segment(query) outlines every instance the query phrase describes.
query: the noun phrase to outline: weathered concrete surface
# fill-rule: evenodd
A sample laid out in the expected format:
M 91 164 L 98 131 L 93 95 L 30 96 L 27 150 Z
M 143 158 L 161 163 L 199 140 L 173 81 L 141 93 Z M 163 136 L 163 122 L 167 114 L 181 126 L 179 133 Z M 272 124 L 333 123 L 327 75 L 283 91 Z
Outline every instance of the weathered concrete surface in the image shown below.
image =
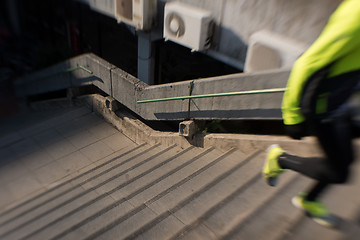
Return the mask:
M 111 95 L 121 103 L 129 108 L 135 112 L 137 112 L 136 108 L 137 108 L 136 100 L 137 98 L 138 92 L 147 87 L 147 85 L 138 79 L 124 71 L 118 68 L 117 69 L 113 69 L 111 77 L 112 81 L 113 90 Z
M 132 115 L 121 110 L 114 112 L 106 107 L 106 98 L 102 97 L 103 96 L 96 94 L 80 97 L 79 100 L 85 102 L 88 107 L 94 112 L 101 116 L 115 127 L 125 135 L 132 138 L 131 139 L 138 144 L 148 143 L 152 145 L 161 144 L 165 146 L 170 146 L 174 144 L 184 148 L 190 146 L 191 144 L 186 138 L 182 137 L 177 133 L 171 132 L 167 132 L 155 131 L 142 122 Z
M 250 37 L 253 33 L 265 29 L 307 44 L 312 43 L 320 33 L 326 24 L 329 17 L 342 0 L 320 0 L 316 1 L 310 0 L 294 0 L 290 1 L 286 0 L 212 0 L 178 0 L 197 7 L 211 11 L 217 26 L 217 30 L 212 48 L 216 52 L 235 60 L 234 62 L 240 61 L 244 64 Z M 114 0 L 109 0 L 105 1 L 95 1 L 99 11 L 114 17 L 114 12 L 109 12 L 114 4 Z M 155 34 L 158 34 L 161 38 L 163 8 L 158 8 L 158 24 L 155 30 Z M 88 3 L 90 6 L 94 6 L 94 0 L 82 0 L 81 2 Z M 171 0 L 159 0 L 159 7 Z
M 19 95 L 26 96 L 86 85 L 94 85 L 124 105 L 143 118 L 149 120 L 182 120 L 190 118 L 199 119 L 281 119 L 280 107 L 281 105 L 282 93 L 273 93 L 249 95 L 216 97 L 187 100 L 181 100 L 138 104 L 137 100 L 145 100 L 172 97 L 189 96 L 191 84 L 193 85 L 191 94 L 196 95 L 268 89 L 275 88 L 284 88 L 289 74 L 289 70 L 277 70 L 258 73 L 236 74 L 224 76 L 153 86 L 149 86 L 127 73 L 93 54 L 85 54 L 18 80 L 16 89 Z M 82 66 L 92 71 L 92 74 L 80 69 L 70 72 L 64 72 L 64 70 L 78 66 Z
M 252 119 L 281 119 L 281 104 L 283 93 L 270 93 L 268 94 L 240 95 L 239 96 L 221 97 L 194 99 L 191 102 L 191 108 L 190 117 L 197 119 L 212 119 L 216 116 L 224 116 L 220 119 L 243 119 L 247 118 Z M 194 88 L 192 94 L 196 95 L 212 93 L 231 92 L 268 89 L 277 88 L 285 88 L 289 72 L 287 71 L 270 71 L 254 74 L 237 74 L 220 77 L 196 80 L 194 84 Z
M 260 0 L 199 0 L 195 1 L 191 0 L 180 0 L 183 2 L 211 11 L 218 26 L 219 26 L 218 33 L 215 39 L 215 47 L 219 52 L 235 59 L 245 61 L 246 53 L 246 49 L 251 35 L 256 32 L 265 29 L 307 44 L 312 43 L 320 33 L 326 24 L 329 17 L 342 0 L 322 0 L 318 1 L 306 0 L 268 0 L 266 1 Z
M 151 144 L 149 139 L 141 139 L 147 143 L 140 144 L 134 142 L 84 107 L 66 109 L 56 117 L 48 116 L 34 124 L 27 123 L 25 127 L 17 128 L 16 135 L 20 138 L 15 141 L 1 134 L 0 139 L 0 174 L 0 239 L 7 239 L 200 239 L 264 239 L 306 239 L 353 240 L 358 239 L 360 229 L 358 221 L 359 215 L 360 164 L 353 165 L 353 180 L 348 184 L 331 188 L 322 198 L 326 205 L 342 219 L 337 229 L 330 229 L 319 226 L 290 204 L 290 199 L 298 192 L 309 187 L 312 181 L 289 170 L 281 175 L 279 183 L 275 188 L 267 186 L 261 177 L 260 171 L 266 154 L 261 145 L 255 143 L 264 136 L 254 136 L 252 145 L 240 139 L 230 135 L 244 151 L 237 148 L 199 148 L 189 145 L 182 147 L 174 143 L 168 146 L 160 143 Z M 93 109 L 109 117 L 103 99 L 95 97 L 93 101 Z M 227 139 L 225 135 L 221 137 L 224 147 Z M 139 129 L 144 129 L 144 125 L 138 125 Z M 293 142 L 295 146 L 299 146 L 298 142 Z
M 187 121 L 184 121 L 179 123 L 179 135 L 185 137 L 189 138 L 193 138 L 194 135 L 198 133 L 199 129 L 196 124 L 195 121 L 191 120 Z
M 204 148 L 213 147 L 224 150 L 229 150 L 233 148 L 239 149 L 243 152 L 247 153 L 254 148 L 265 150 L 270 145 L 275 143 L 280 144 L 283 148 L 292 153 L 307 156 L 321 155 L 321 153 L 315 139 L 312 137 L 308 137 L 301 141 L 291 139 L 285 136 L 272 136 L 244 134 L 211 134 L 197 133 L 190 138 L 185 137 L 176 132 L 169 132 L 155 131 L 132 115 L 121 110 L 114 112 L 110 110 L 106 107 L 106 98 L 100 95 L 95 94 L 91 95 L 85 96 L 79 98 L 80 101 L 84 101 L 90 109 L 100 115 L 125 135 L 132 139 L 139 144 L 148 143 L 154 145 L 159 143 L 165 146 L 170 146 L 175 144 L 184 148 L 193 145 Z
M 71 81 L 73 86 L 80 86 L 85 85 L 92 84 L 110 95 L 112 91 L 111 70 L 115 67 L 108 62 L 100 58 L 96 57 L 91 57 L 91 55 L 81 55 L 84 57 L 75 58 L 71 59 L 70 64 L 71 67 L 82 66 L 89 68 L 94 74 L 89 74 L 88 72 L 81 70 L 77 70 L 71 73 Z
M 303 43 L 287 37 L 275 33 L 267 30 L 263 30 L 253 34 L 250 38 L 244 70 L 244 72 L 256 72 L 268 70 L 273 69 L 278 69 L 283 68 L 291 69 L 292 65 L 297 59 L 309 46 Z

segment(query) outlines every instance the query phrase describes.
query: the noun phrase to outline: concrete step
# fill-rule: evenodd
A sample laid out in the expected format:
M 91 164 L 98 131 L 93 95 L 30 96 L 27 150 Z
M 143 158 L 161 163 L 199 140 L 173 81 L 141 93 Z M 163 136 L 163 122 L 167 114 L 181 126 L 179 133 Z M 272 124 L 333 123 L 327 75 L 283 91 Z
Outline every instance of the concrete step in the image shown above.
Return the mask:
M 72 107 L 74 108 L 62 109 L 58 109 L 46 111 L 42 111 L 36 112 L 32 111 L 31 113 L 26 112 L 19 115 L 15 115 L 14 117 L 0 121 L 0 128 L 1 132 L 0 139 L 0 149 L 7 146 L 29 136 L 36 134 L 47 129 L 55 127 L 62 123 L 67 123 L 73 121 L 86 115 L 93 115 L 89 109 L 85 107 Z
M 182 149 L 176 146 L 164 147 L 160 146 L 149 146 L 145 144 L 131 149 L 125 149 L 115 157 L 103 160 L 98 167 L 89 170 L 20 205 L 16 208 L 9 210 L 1 215 L 0 238 L 9 239 L 115 239 L 153 239 L 261 239 L 265 235 L 270 239 L 277 239 L 299 219 L 300 211 L 286 211 L 290 208 L 289 199 L 296 194 L 295 190 L 308 183 L 307 179 L 291 172 L 283 174 L 280 184 L 275 188 L 268 187 L 261 178 L 260 171 L 266 153 L 255 150 L 250 154 L 245 154 L 233 148 L 225 153 L 212 148 L 204 149 L 192 147 Z
M 281 177 L 281 181 L 284 182 L 275 188 L 271 188 L 259 179 L 248 191 L 238 196 L 244 199 L 253 199 L 251 202 L 253 209 L 248 215 L 246 212 L 244 218 L 232 225 L 232 229 L 228 232 L 220 236 L 224 239 L 263 239 L 266 235 L 266 239 L 276 239 L 289 229 L 293 224 L 297 222 L 298 218 L 302 217 L 303 213 L 297 210 L 291 203 L 291 198 L 297 194 L 299 190 L 301 190 L 309 184 L 309 180 L 299 175 L 290 173 Z M 241 205 L 238 200 L 235 204 Z M 205 225 L 209 227 L 213 225 Z
M 354 240 L 359 239 L 360 233 L 360 210 L 359 206 L 360 198 L 360 161 L 356 161 L 352 167 L 352 176 L 348 184 L 332 185 L 323 195 L 321 199 L 323 202 L 333 214 L 339 217 L 339 226 L 334 229 L 325 228 L 316 224 L 310 219 L 302 215 L 297 220 L 279 239 L 283 240 L 288 239 L 300 240 L 301 239 L 317 239 L 316 236 L 320 236 L 324 239 L 335 240 Z
M 3 227 L 6 225 L 14 225 L 14 220 L 21 218 L 21 221 L 25 221 L 26 215 L 30 214 L 34 211 L 40 208 L 48 208 L 52 205 L 54 205 L 54 200 L 61 201 L 73 197 L 76 192 L 83 192 L 81 185 L 95 179 L 113 169 L 125 163 L 126 161 L 142 154 L 146 154 L 152 147 L 145 144 L 136 146 L 135 144 L 131 147 L 124 148 L 105 158 L 98 162 L 96 167 L 88 169 L 84 169 L 72 178 L 53 187 L 45 192 L 27 200 L 1 213 L 0 218 L 0 228 L 3 232 Z
M 194 204 L 196 199 L 208 190 L 212 186 L 222 178 L 227 176 L 228 172 L 234 167 L 235 162 L 230 162 L 228 156 L 232 155 L 236 151 L 231 151 L 220 156 L 210 163 L 182 180 L 179 185 L 170 189 L 171 191 L 164 195 L 159 196 L 146 202 L 140 212 L 136 212 L 136 214 L 132 214 L 131 218 L 119 218 L 111 224 L 89 236 L 87 239 L 92 239 L 98 237 L 101 239 L 105 239 L 111 236 L 118 236 L 122 238 L 134 238 L 150 230 L 159 223 L 165 222 L 168 224 L 173 222 L 171 230 L 167 228 L 158 227 L 161 229 L 166 230 L 166 234 L 175 234 L 178 229 L 184 226 L 184 220 L 178 218 L 180 216 L 174 216 L 174 213 L 182 209 L 189 204 Z M 216 201 L 218 198 L 218 194 L 214 192 L 215 193 L 208 198 L 211 202 L 211 199 Z M 189 212 L 190 216 L 203 208 L 195 208 L 196 212 Z M 204 208 L 208 207 L 207 201 L 200 205 Z M 161 232 L 157 232 L 159 237 L 164 233 L 162 230 Z M 241 161 L 244 156 L 243 155 L 236 160 Z M 143 217 L 140 216 L 146 215 L 147 220 Z M 151 212 L 152 214 L 147 214 L 147 212 Z M 241 155 L 238 151 L 236 154 Z
M 170 175 L 170 179 L 166 178 L 151 188 L 146 195 L 146 199 L 142 193 L 140 200 L 134 196 L 130 196 L 126 198 L 127 202 L 137 207 L 125 215 L 116 214 L 116 218 L 105 215 L 101 222 L 102 223 L 106 220 L 106 225 L 99 226 L 99 222 L 93 221 L 90 226 L 85 226 L 84 231 L 91 234 L 84 239 L 107 238 L 111 236 L 116 236 L 120 239 L 125 238 L 128 236 L 133 237 L 139 231 L 143 231 L 144 228 L 155 225 L 159 222 L 159 218 L 167 217 L 172 207 L 174 207 L 194 194 L 198 193 L 197 188 L 203 186 L 205 182 L 211 182 L 212 176 L 210 169 L 215 172 L 216 169 L 228 169 L 232 165 L 224 161 L 230 153 L 221 154 L 217 157 L 213 154 L 207 155 L 198 159 L 195 158 L 196 162 L 182 169 L 182 173 L 175 171 Z M 159 205 L 164 209 L 157 212 L 152 208 Z M 166 231 L 171 234 L 174 231 Z M 172 230 L 179 226 L 175 225 Z M 155 190 L 157 192 L 151 192 Z M 70 237 L 66 239 L 72 239 Z
M 267 186 L 260 177 L 260 171 L 264 155 L 258 153 L 246 158 L 243 164 L 238 165 L 219 178 L 222 180 L 214 184 L 209 185 L 209 189 L 202 193 L 190 202 L 181 207 L 177 206 L 169 211 L 174 215 L 167 218 L 175 217 L 186 225 L 181 228 L 172 236 L 167 236 L 163 238 L 180 239 L 263 239 L 263 236 L 267 236 L 266 232 L 256 230 L 263 228 L 252 229 L 251 234 L 259 233 L 257 237 L 245 236 L 239 236 L 238 233 L 243 233 L 242 228 L 247 229 L 249 220 L 259 224 L 267 223 L 266 219 L 259 218 L 253 219 L 261 213 L 264 214 L 263 208 L 274 201 L 281 191 L 287 191 L 290 185 L 294 183 L 294 174 L 286 174 L 282 179 L 282 184 L 274 189 Z M 162 239 L 161 234 L 167 234 L 165 226 L 169 224 L 170 220 L 164 220 L 158 225 L 163 225 L 162 227 L 158 226 L 152 227 L 138 236 L 139 239 Z M 269 208 L 264 208 L 274 214 L 273 207 L 269 205 Z M 270 232 L 275 229 L 269 229 Z M 233 159 L 234 163 L 237 160 Z
M 113 183 L 120 179 L 125 182 L 129 176 L 126 174 L 130 173 L 151 159 L 155 158 L 157 161 L 161 161 L 161 154 L 167 153 L 168 151 L 174 147 L 170 147 L 164 150 L 153 146 L 151 147 L 147 146 L 147 148 L 138 153 L 133 156 L 126 156 L 125 160 L 121 161 L 115 167 L 111 166 L 107 169 L 94 169 L 95 175 L 91 176 L 85 175 L 86 179 L 79 183 L 75 183 L 72 181 L 70 185 L 71 189 L 64 198 L 62 194 L 58 194 L 59 198 L 53 197 L 44 204 L 37 204 L 42 207 L 35 208 L 25 211 L 25 214 L 19 214 L 15 217 L 1 226 L 1 230 L 6 238 L 11 238 L 13 232 L 16 236 L 22 229 L 27 229 L 30 231 L 41 226 L 47 226 L 59 221 L 57 217 L 66 218 L 62 215 L 70 216 L 78 211 L 78 207 L 84 208 L 89 205 L 89 206 L 105 197 L 108 191 L 104 187 L 105 184 Z M 135 161 L 135 166 L 122 166 L 126 163 L 132 162 L 130 160 Z M 99 189 L 105 192 L 102 194 L 98 194 Z M 22 234 L 28 235 L 26 231 L 22 231 Z M 125 170 L 119 169 L 121 166 L 125 168 Z M 115 169 L 119 171 L 119 173 L 114 173 Z M 108 173 L 112 173 L 107 178 L 106 176 Z M 116 188 L 117 184 L 110 186 Z M 136 161 L 140 161 L 139 165 Z M 99 183 L 98 179 L 102 179 Z M 115 192 L 113 188 L 111 191 Z
M 260 144 L 241 142 L 246 152 L 241 152 L 236 147 L 226 151 L 213 148 L 199 148 L 189 145 L 137 144 L 91 113 L 77 109 L 59 122 L 58 119 L 46 120 L 36 126 L 27 128 L 17 132 L 24 139 L 17 143 L 6 143 L 0 152 L 14 157 L 13 161 L 19 160 L 18 164 L 11 165 L 14 169 L 26 166 L 29 162 L 36 161 L 31 152 L 47 153 L 55 149 L 60 153 L 62 143 L 73 144 L 67 157 L 54 158 L 50 164 L 54 162 L 60 164 L 67 161 L 80 161 L 87 156 L 86 166 L 67 173 L 58 181 L 46 185 L 39 191 L 26 196 L 20 201 L 0 212 L 0 239 L 162 239 L 282 239 L 321 239 L 340 240 L 358 239 L 360 232 L 359 222 L 360 210 L 358 206 L 360 193 L 360 163 L 353 164 L 354 178 L 349 185 L 332 187 L 324 196 L 324 201 L 334 213 L 342 218 L 341 227 L 335 230 L 327 229 L 316 224 L 290 203 L 291 198 L 311 184 L 310 180 L 296 173 L 288 171 L 281 175 L 279 185 L 273 188 L 265 184 L 261 176 L 261 170 L 266 153 L 258 148 Z M 20 179 L 20 173 L 41 174 L 40 171 L 14 171 Z M 1 175 L 12 168 L 0 168 L 0 179 L 6 179 Z M 5 186 L 13 186 L 0 183 L 1 191 L 5 193 Z M 22 141 L 28 141 L 30 147 L 27 150 Z M 22 154 L 14 154 L 16 149 L 22 150 Z M 32 150 L 30 142 L 35 146 Z M 99 156 L 93 158 L 92 154 Z
M 177 186 L 184 177 L 183 174 L 186 173 L 186 169 L 192 168 L 192 166 L 201 166 L 218 155 L 214 149 L 209 149 L 205 151 L 197 154 L 193 154 L 187 158 L 178 159 L 178 161 L 173 161 L 177 165 L 175 168 L 170 166 L 165 166 L 152 174 L 156 178 L 152 179 L 150 175 L 131 184 L 127 188 L 129 192 L 124 198 L 118 200 L 111 206 L 105 209 L 99 214 L 89 217 L 83 221 L 73 226 L 59 235 L 54 239 L 72 239 L 77 236 L 79 229 L 86 233 L 82 235 L 92 239 L 91 235 L 103 230 L 117 221 L 126 220 L 138 215 L 140 213 L 147 207 L 144 205 L 152 199 L 155 199 L 167 193 L 171 187 Z M 148 216 L 144 216 L 146 220 L 151 214 Z
M 2 224 L 2 228 L 1 235 L 7 239 L 48 239 L 51 235 L 51 233 L 59 235 L 70 232 L 68 228 L 73 229 L 75 223 L 85 217 L 87 217 L 76 226 L 80 226 L 89 221 L 96 216 L 102 211 L 107 212 L 114 208 L 114 204 L 119 205 L 113 201 L 119 190 L 128 191 L 128 196 L 125 198 L 131 199 L 136 196 L 145 192 L 150 186 L 154 186 L 158 183 L 164 183 L 164 180 L 176 173 L 181 169 L 195 163 L 202 163 L 201 158 L 204 162 L 205 155 L 211 155 L 208 160 L 219 155 L 219 151 L 213 149 L 201 150 L 192 147 L 183 150 L 173 147 L 169 147 L 160 151 L 153 147 L 143 150 L 149 156 L 143 162 L 154 160 L 155 164 L 152 168 L 149 166 L 143 166 L 143 170 L 139 170 L 143 164 L 137 164 L 138 166 L 127 171 L 129 175 L 125 177 L 125 181 L 114 189 L 110 189 L 101 194 L 96 192 L 96 186 L 103 184 L 101 183 L 96 184 L 90 188 L 80 188 L 76 187 L 76 181 L 80 181 L 79 186 L 81 183 L 80 179 L 86 177 L 90 172 L 77 177 L 62 185 L 79 190 L 71 192 L 76 195 L 71 199 L 62 199 L 61 190 L 65 189 L 55 188 L 59 192 L 57 197 L 53 195 L 49 195 L 50 199 L 39 203 L 35 206 L 31 206 L 32 200 L 24 204 L 30 206 L 30 209 L 20 212 L 9 221 Z M 136 154 L 128 159 L 138 160 L 145 154 Z M 97 178 L 91 177 L 86 179 L 88 183 Z M 120 178 L 121 173 L 116 176 L 111 176 L 112 179 Z M 183 175 L 176 175 L 180 180 Z M 103 179 L 104 183 L 110 181 Z M 123 201 L 122 197 L 117 201 Z M 162 159 L 160 155 L 165 154 Z M 138 189 L 140 185 L 145 185 Z M 162 189 L 158 187 L 158 192 Z M 150 192 L 154 195 L 154 190 Z M 43 194 L 42 199 L 47 194 Z M 68 220 L 73 218 L 73 222 Z M 133 171 L 134 176 L 130 175 Z M 7 214 L 11 213 L 10 209 Z M 149 154 L 152 150 L 153 154 Z M 139 173 L 135 173 L 136 169 Z M 125 171 L 122 171 L 123 176 Z M 127 185 L 132 184 L 132 186 Z
M 133 141 L 104 121 L 99 117 L 85 108 L 71 108 L 56 117 L 51 114 L 33 123 L 34 118 L 31 114 L 38 114 L 31 112 L 28 118 L 21 119 L 16 132 L 13 132 L 12 137 L 7 135 L 2 138 L 4 145 L 0 146 L 0 183 L 3 197 L 0 200 L 0 207 L 1 215 L 7 212 L 6 210 L 14 207 L 24 202 L 32 196 L 39 196 L 39 194 L 72 177 L 81 173 L 87 167 L 92 168 L 107 157 L 118 152 L 127 147 L 132 147 L 136 145 Z M 0 225 L 2 221 L 0 216 Z M 55 109 L 54 112 L 59 113 Z

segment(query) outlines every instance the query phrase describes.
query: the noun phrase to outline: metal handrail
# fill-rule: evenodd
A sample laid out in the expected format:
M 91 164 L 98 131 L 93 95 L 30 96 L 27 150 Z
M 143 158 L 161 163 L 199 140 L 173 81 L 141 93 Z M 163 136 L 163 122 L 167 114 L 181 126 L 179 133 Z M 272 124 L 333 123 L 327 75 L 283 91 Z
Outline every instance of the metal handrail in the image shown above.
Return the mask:
M 93 73 L 92 71 L 88 69 L 83 66 L 79 65 L 81 66 L 78 66 L 70 68 L 64 70 L 64 72 L 71 72 L 76 70 L 81 69 L 89 73 L 89 74 L 93 74 Z
M 225 96 L 244 95 L 257 94 L 270 93 L 274 93 L 285 92 L 286 88 L 274 88 L 270 89 L 254 90 L 245 91 L 233 92 L 223 93 L 205 94 L 201 95 L 181 96 L 177 97 L 161 98 L 157 99 L 143 100 L 137 101 L 137 103 L 148 103 L 153 102 L 170 101 L 177 100 L 194 99 L 198 98 L 217 97 Z

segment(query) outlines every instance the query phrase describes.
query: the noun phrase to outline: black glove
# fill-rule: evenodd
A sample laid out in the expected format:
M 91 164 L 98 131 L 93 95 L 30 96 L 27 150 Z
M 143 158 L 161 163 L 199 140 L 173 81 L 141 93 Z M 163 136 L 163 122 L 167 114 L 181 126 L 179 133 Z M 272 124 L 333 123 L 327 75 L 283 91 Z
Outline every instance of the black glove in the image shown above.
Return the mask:
M 299 140 L 303 137 L 308 136 L 307 125 L 306 127 L 306 122 L 303 122 L 298 124 L 292 125 L 285 125 L 285 131 L 287 135 L 294 139 Z

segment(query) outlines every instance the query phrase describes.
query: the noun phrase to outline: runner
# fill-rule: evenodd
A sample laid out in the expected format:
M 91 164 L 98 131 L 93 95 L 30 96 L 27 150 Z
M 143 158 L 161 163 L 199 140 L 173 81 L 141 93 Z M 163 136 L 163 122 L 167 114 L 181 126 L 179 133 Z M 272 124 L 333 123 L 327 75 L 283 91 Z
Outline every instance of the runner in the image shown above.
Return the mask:
M 310 134 L 316 136 L 326 156 L 325 158 L 303 158 L 286 153 L 279 145 L 273 145 L 269 147 L 267 157 L 262 171 L 264 178 L 269 185 L 275 186 L 279 175 L 287 169 L 294 170 L 318 181 L 311 189 L 294 197 L 291 202 L 296 206 L 305 210 L 308 215 L 317 222 L 325 226 L 334 227 L 336 223 L 335 218 L 325 206 L 316 199 L 328 188 L 329 184 L 344 183 L 348 180 L 350 166 L 354 158 L 352 140 L 354 131 L 354 127 L 349 109 L 349 100 L 359 83 L 360 75 L 360 0 L 344 0 L 331 16 L 327 25 L 319 37 L 307 51 L 296 61 L 291 72 L 283 99 L 282 107 L 283 119 L 288 135 L 295 139 L 299 139 Z

